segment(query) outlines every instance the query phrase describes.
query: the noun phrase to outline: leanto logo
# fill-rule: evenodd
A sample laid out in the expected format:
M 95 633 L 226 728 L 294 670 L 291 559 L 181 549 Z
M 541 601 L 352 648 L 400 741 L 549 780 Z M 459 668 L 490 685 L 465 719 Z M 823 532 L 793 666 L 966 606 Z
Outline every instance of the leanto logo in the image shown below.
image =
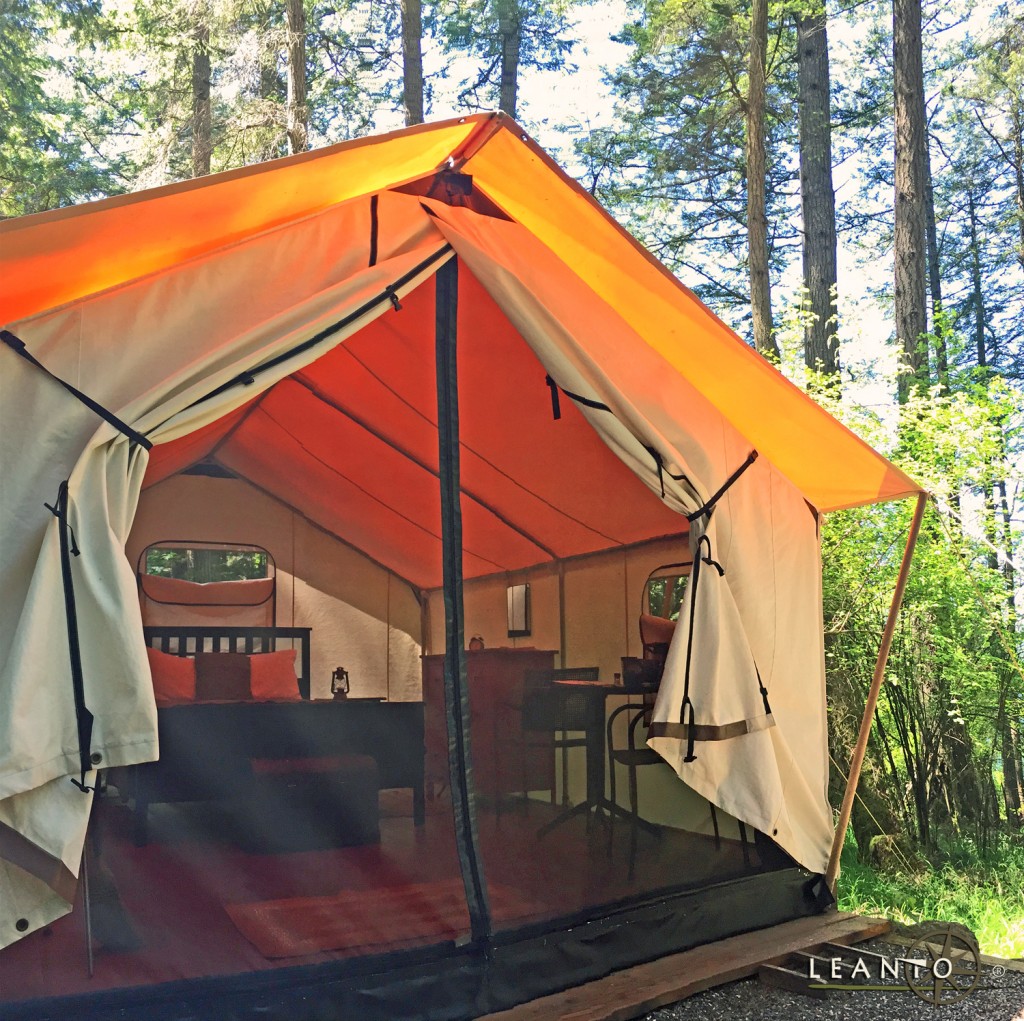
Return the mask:
M 959 1002 L 980 987 L 981 957 L 977 942 L 970 930 L 960 925 L 938 926 L 923 935 L 911 946 L 906 956 L 889 958 L 874 954 L 851 952 L 851 957 L 810 958 L 808 962 L 809 990 L 857 991 L 912 992 L 927 1002 L 939 1006 Z M 998 967 L 991 969 L 994 977 L 1000 977 L 1004 969 Z

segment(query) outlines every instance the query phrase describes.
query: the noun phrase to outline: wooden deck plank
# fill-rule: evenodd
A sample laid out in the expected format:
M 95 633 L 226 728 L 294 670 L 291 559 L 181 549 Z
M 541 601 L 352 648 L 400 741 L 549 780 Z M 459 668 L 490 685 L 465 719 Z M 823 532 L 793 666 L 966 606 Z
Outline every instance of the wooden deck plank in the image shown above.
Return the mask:
M 754 975 L 762 963 L 780 961 L 792 952 L 825 942 L 846 944 L 858 942 L 884 934 L 890 927 L 889 921 L 845 913 L 831 912 L 824 915 L 798 919 L 765 929 L 743 934 L 616 972 L 599 980 L 483 1017 L 478 1021 L 627 1021 L 715 986 Z

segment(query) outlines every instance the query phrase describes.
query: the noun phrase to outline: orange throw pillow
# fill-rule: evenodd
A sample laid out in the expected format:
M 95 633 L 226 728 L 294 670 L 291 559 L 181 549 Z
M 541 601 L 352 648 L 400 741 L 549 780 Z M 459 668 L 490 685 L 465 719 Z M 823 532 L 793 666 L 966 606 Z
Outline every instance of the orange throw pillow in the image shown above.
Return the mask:
M 194 701 L 196 690 L 196 679 L 195 664 L 192 658 L 168 654 L 147 646 L 147 651 L 152 677 L 155 696 L 158 703 Z
M 250 655 L 250 679 L 252 698 L 258 700 L 268 700 L 283 699 L 296 700 L 300 698 L 297 675 L 295 671 L 296 649 L 291 649 L 268 653 Z

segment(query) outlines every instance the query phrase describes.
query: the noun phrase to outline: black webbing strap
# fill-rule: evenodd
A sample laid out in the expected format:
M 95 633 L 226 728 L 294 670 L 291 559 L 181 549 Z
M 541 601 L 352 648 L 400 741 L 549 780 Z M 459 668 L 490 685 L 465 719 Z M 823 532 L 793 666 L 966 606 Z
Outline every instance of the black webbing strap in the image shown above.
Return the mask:
M 707 564 L 716 568 L 720 576 L 724 574 L 724 569 L 712 556 L 710 538 L 705 534 L 699 537 L 695 554 L 690 584 L 692 589 L 688 629 L 687 650 L 684 677 L 684 689 L 680 712 L 679 722 L 686 728 L 687 740 L 687 751 L 684 762 L 693 762 L 696 757 L 694 750 L 696 735 L 694 707 L 689 695 L 695 618 L 696 601 L 699 593 L 699 582 L 702 564 Z M 706 555 L 702 555 L 702 547 L 706 547 Z
M 561 413 L 559 396 L 560 392 L 577 404 L 593 409 L 612 413 L 612 409 L 602 402 L 577 394 L 562 387 L 553 379 L 551 375 L 547 374 L 544 379 L 551 392 L 552 415 L 554 420 L 561 419 Z M 661 497 L 666 497 L 665 480 L 665 475 L 679 482 L 685 481 L 690 482 L 685 474 L 674 474 L 666 469 L 661 455 L 654 447 L 645 445 L 644 449 L 651 455 L 655 463 L 659 481 Z M 713 499 L 717 499 L 722 493 L 718 493 Z
M 435 341 L 442 540 L 442 575 L 445 612 L 445 650 L 444 671 L 448 756 L 456 846 L 470 921 L 471 937 L 478 944 L 487 944 L 491 930 L 491 915 L 484 872 L 480 854 L 476 815 L 471 750 L 470 706 L 465 658 L 462 550 L 462 525 L 460 502 L 459 419 L 457 369 L 458 264 L 454 258 L 439 269 L 436 275 L 436 312 Z
M 553 418 L 557 420 L 561 415 L 558 395 L 559 391 L 575 403 L 596 410 L 611 412 L 610 407 L 599 401 L 569 391 L 562 387 L 548 374 L 544 380 L 551 390 Z
M 651 455 L 655 463 L 660 487 L 661 497 L 664 498 L 666 494 L 664 478 L 666 476 L 678 482 L 686 481 L 689 484 L 689 479 L 684 473 L 676 474 L 669 471 L 665 467 L 663 458 L 659 451 L 654 447 L 645 445 L 644 449 Z
M 772 711 L 769 703 L 768 692 L 764 685 L 755 662 L 755 670 L 759 691 L 761 695 L 765 711 L 766 716 L 771 716 Z
M 687 520 L 692 523 L 703 515 L 709 514 L 718 501 L 739 478 L 759 457 L 757 450 L 752 450 L 745 460 L 726 480 L 723 484 L 709 499 L 702 507 L 687 516 Z
M 151 441 L 128 425 L 107 409 L 69 383 L 52 373 L 31 354 L 22 340 L 7 330 L 0 330 L 0 339 L 3 343 L 60 385 L 96 414 L 118 430 L 132 442 L 138 444 L 148 450 L 152 447 Z
M 195 401 L 191 407 L 201 404 L 238 385 L 252 385 L 258 374 L 263 373 L 316 346 L 329 337 L 357 321 L 385 301 L 389 301 L 396 310 L 401 308 L 398 298 L 398 290 L 408 284 L 432 265 L 448 255 L 452 250 L 450 244 L 446 244 L 391 283 L 386 285 L 379 293 L 349 314 L 321 330 L 308 339 L 254 367 L 238 374 Z
M 83 675 L 71 563 L 71 557 L 80 555 L 74 533 L 68 519 L 68 481 L 60 482 L 57 498 L 54 505 L 44 504 L 58 519 L 60 534 L 60 553 L 73 693 L 79 744 L 81 780 L 72 779 L 72 783 L 85 793 L 92 789 L 86 785 L 86 775 L 93 767 L 91 756 L 91 742 L 94 718 L 85 703 Z
M 698 725 L 695 720 L 694 706 L 690 696 L 690 678 L 695 622 L 695 612 L 702 564 L 713 566 L 722 577 L 725 572 L 721 564 L 712 558 L 710 537 L 703 533 L 698 540 L 691 576 L 691 593 L 683 695 L 679 715 L 679 723 L 662 725 L 654 736 L 669 736 L 685 738 L 688 746 L 684 762 L 695 761 L 695 741 L 714 741 L 728 739 L 775 725 L 766 688 L 763 683 L 756 662 L 754 666 L 758 686 L 765 712 L 764 719 L 744 720 L 724 725 Z M 706 548 L 706 555 L 702 555 L 702 547 Z
M 378 210 L 379 200 L 379 195 L 375 194 L 370 198 L 370 206 L 371 228 L 370 236 L 368 265 L 371 267 L 377 264 L 378 254 L 379 218 Z

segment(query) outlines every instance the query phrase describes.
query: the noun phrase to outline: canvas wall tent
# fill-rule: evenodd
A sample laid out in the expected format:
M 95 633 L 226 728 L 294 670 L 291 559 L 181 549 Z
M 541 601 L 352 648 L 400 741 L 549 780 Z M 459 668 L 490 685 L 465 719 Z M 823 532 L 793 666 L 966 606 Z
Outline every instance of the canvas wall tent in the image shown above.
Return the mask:
M 276 1009 L 284 1016 L 470 1016 L 683 946 L 815 910 L 834 832 L 827 788 L 818 513 L 921 493 L 920 488 L 767 366 L 627 235 L 507 118 L 484 114 L 367 139 L 249 169 L 0 224 L 0 320 L 6 327 L 0 390 L 3 615 L 0 619 L 0 980 L 11 1016 L 67 1015 L 68 999 L 45 1008 L 38 997 L 77 995 L 76 1013 L 146 1008 L 147 1016 L 177 1016 L 201 1003 L 229 1017 Z M 289 623 L 313 626 L 314 695 L 324 694 L 326 655 L 316 653 L 319 631 L 365 640 L 359 684 L 384 707 L 420 703 L 418 652 L 443 669 L 449 774 L 420 828 L 407 818 L 381 820 L 381 844 L 353 849 L 241 850 L 217 828 L 165 812 L 166 836 L 138 849 L 119 837 L 121 805 L 102 803 L 102 876 L 137 943 L 102 958 L 91 980 L 67 958 L 82 941 L 73 902 L 98 765 L 131 790 L 124 768 L 157 758 L 157 721 L 133 562 L 147 543 L 173 537 L 275 543 Z M 640 647 L 635 627 L 645 578 L 657 565 L 690 560 L 701 566 L 688 585 L 653 716 L 651 744 L 666 761 L 650 813 L 659 825 L 625 870 L 626 823 L 604 828 L 588 814 L 547 830 L 559 808 L 530 796 L 510 810 L 495 762 L 506 746 L 523 755 L 519 706 L 497 699 L 483 722 L 464 639 L 478 625 L 498 639 L 506 584 L 528 579 L 537 595 L 533 643 L 552 665 L 596 664 L 605 678 Z M 593 746 L 571 750 L 573 800 L 605 794 Z M 290 930 L 290 951 L 267 951 L 267 939 L 315 917 L 333 943 Z M 724 839 L 701 837 L 714 821 Z

